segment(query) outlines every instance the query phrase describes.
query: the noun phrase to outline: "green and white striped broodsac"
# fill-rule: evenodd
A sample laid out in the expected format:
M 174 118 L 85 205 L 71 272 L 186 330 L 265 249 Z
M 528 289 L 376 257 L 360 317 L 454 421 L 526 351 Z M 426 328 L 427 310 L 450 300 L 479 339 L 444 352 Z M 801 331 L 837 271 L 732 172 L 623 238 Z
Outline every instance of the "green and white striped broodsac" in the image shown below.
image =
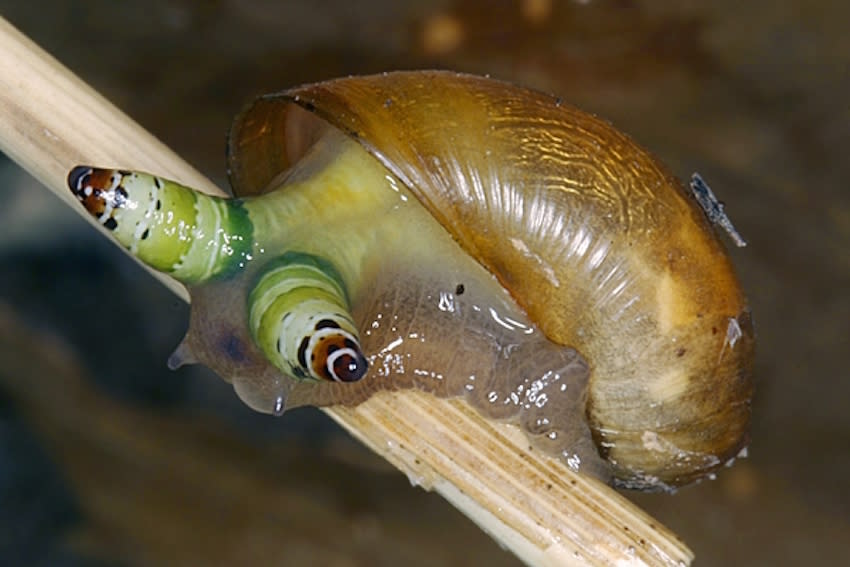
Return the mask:
M 131 253 L 150 266 L 190 285 L 231 278 L 247 271 L 255 254 L 265 253 L 255 235 L 251 207 L 242 201 L 208 196 L 176 183 L 143 173 L 80 166 L 71 171 L 68 184 L 80 201 Z M 309 252 L 286 251 L 252 274 L 254 281 L 248 299 L 248 324 L 254 341 L 273 365 L 298 380 L 357 381 L 365 375 L 368 365 L 359 345 L 358 332 L 351 317 L 345 282 L 332 263 Z
M 79 166 L 69 176 L 69 187 L 88 211 L 129 251 L 150 266 L 187 284 L 192 300 L 189 333 L 168 362 L 172 367 L 200 361 L 234 384 L 237 393 L 250 406 L 262 412 L 280 414 L 288 408 L 304 405 L 357 404 L 381 389 L 418 388 L 442 397 L 462 396 L 487 416 L 518 422 L 540 446 L 605 476 L 608 468 L 597 455 L 582 415 L 589 369 L 576 350 L 552 343 L 535 327 L 497 280 L 459 247 L 449 234 L 389 172 L 354 140 L 331 130 L 280 180 L 276 189 L 244 200 L 210 197 L 174 182 L 144 173 Z

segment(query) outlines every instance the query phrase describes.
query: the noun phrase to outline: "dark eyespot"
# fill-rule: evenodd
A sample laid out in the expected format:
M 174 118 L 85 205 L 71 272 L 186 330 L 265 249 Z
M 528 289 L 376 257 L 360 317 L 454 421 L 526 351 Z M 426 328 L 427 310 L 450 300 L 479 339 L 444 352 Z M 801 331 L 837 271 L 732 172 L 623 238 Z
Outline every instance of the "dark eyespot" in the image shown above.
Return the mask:
M 103 224 L 104 227 L 111 231 L 114 230 L 117 226 L 117 222 L 114 218 L 110 217 Z
M 335 359 L 333 363 L 332 373 L 336 380 L 343 382 L 354 382 L 360 380 L 365 375 L 368 368 L 368 362 L 361 356 L 357 356 L 350 354 L 343 354 Z
M 71 190 L 76 194 L 81 194 L 86 186 L 88 186 L 91 178 L 91 168 L 86 166 L 76 166 L 69 172 L 68 179 L 68 184 Z
M 151 230 L 147 229 L 142 233 L 141 238 L 141 240 L 145 240 L 149 237 L 150 231 Z
M 318 321 L 315 326 L 315 330 L 319 330 L 325 328 L 340 328 L 339 324 L 332 320 L 328 319 L 323 319 Z
M 463 284 L 459 284 L 456 286 L 455 295 L 461 295 L 464 293 L 465 289 L 464 285 Z

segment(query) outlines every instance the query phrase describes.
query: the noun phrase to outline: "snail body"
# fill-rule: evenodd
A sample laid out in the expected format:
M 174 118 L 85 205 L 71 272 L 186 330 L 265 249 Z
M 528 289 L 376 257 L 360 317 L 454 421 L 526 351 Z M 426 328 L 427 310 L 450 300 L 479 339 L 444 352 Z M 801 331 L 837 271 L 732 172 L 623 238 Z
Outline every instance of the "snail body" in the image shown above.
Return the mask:
M 378 390 L 417 387 L 441 396 L 463 396 L 487 416 L 518 422 L 537 445 L 576 466 L 632 488 L 664 489 L 703 477 L 733 458 L 746 443 L 752 385 L 753 335 L 749 312 L 728 257 L 698 205 L 653 157 L 611 126 L 546 95 L 480 77 L 443 72 L 407 72 L 343 79 L 310 85 L 258 99 L 235 120 L 229 143 L 229 172 L 237 199 L 227 204 L 194 195 L 195 223 L 181 241 L 179 230 L 157 225 L 144 240 L 150 256 L 168 257 L 156 266 L 184 279 L 192 296 L 191 328 L 170 364 L 201 361 L 232 382 L 241 398 L 260 411 L 276 413 L 298 405 L 357 404 Z M 124 173 L 82 168 L 74 171 L 68 181 L 81 200 L 133 252 L 143 249 L 139 216 L 120 218 Z M 140 206 L 155 216 L 156 204 L 141 191 Z M 156 186 L 171 182 L 127 172 Z M 327 370 L 337 364 L 348 381 Z

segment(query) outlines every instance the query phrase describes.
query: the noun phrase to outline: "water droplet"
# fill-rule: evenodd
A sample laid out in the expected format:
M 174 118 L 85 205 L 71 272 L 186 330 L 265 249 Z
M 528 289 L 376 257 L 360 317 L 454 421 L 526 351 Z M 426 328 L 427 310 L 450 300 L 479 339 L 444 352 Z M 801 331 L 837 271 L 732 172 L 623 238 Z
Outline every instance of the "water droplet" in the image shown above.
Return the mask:
M 455 308 L 454 303 L 454 298 L 452 294 L 442 291 L 441 290 L 438 307 L 441 311 L 448 312 L 454 312 Z
M 280 416 L 284 414 L 285 408 L 285 401 L 284 397 L 279 395 L 276 399 L 274 404 L 273 413 L 276 416 Z

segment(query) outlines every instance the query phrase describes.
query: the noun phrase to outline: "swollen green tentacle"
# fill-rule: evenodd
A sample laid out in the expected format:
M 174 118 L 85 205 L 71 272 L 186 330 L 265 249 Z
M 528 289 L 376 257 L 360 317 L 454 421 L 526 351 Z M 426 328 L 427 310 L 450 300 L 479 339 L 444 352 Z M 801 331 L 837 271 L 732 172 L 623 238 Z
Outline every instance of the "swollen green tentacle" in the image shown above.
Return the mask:
M 69 173 L 68 182 L 72 191 L 90 213 L 129 251 L 154 269 L 164 272 L 185 283 L 196 283 L 233 272 L 243 267 L 250 258 L 253 244 L 251 222 L 240 200 L 228 200 L 206 195 L 171 181 L 143 173 L 78 166 Z
M 252 289 L 248 301 L 250 330 L 255 341 L 271 362 L 286 373 L 297 378 L 349 382 L 356 381 L 363 377 L 368 366 L 360 347 L 356 326 L 349 312 L 349 302 L 342 279 L 331 263 L 316 256 L 291 251 L 268 266 Z
M 197 284 L 219 277 L 235 275 L 248 267 L 256 252 L 263 255 L 266 243 L 256 242 L 250 210 L 241 200 L 212 197 L 176 183 L 143 173 L 78 166 L 68 176 L 69 187 L 89 212 L 133 254 L 152 268 L 169 274 L 184 283 Z M 356 381 L 363 377 L 368 366 L 360 346 L 357 330 L 349 312 L 350 304 L 345 283 L 334 265 L 318 255 L 290 251 L 264 264 L 248 297 L 247 305 L 250 330 L 256 344 L 272 364 L 296 380 Z

